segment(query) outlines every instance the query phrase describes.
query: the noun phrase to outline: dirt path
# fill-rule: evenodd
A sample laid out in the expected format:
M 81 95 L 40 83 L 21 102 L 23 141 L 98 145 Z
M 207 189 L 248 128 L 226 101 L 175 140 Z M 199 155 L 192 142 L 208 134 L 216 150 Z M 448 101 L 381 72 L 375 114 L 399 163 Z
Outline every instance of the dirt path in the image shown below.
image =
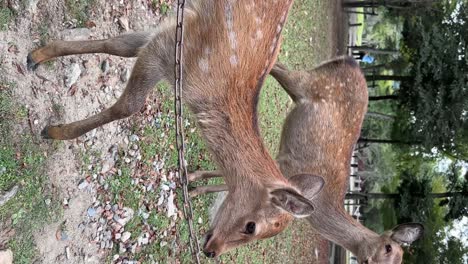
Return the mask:
M 32 123 L 31 131 L 35 140 L 41 144 L 53 145 L 50 152 L 46 153 L 46 175 L 50 180 L 50 185 L 58 190 L 58 195 L 63 198 L 64 211 L 62 220 L 45 226 L 35 236 L 40 258 L 38 263 L 102 263 L 104 254 L 100 249 L 99 244 L 89 239 L 96 231 L 86 225 L 91 221 L 87 210 L 95 201 L 95 190 L 90 186 L 84 187 L 80 184 L 86 175 L 82 168 L 82 156 L 88 153 L 107 153 L 108 147 L 114 145 L 126 148 L 125 143 L 130 135 L 126 121 L 114 122 L 96 130 L 76 140 L 58 143 L 42 140 L 39 135 L 42 128 L 49 123 L 66 123 L 87 117 L 109 106 L 118 98 L 124 87 L 124 82 L 133 63 L 132 59 L 123 59 L 106 55 L 85 55 L 78 57 L 60 58 L 53 63 L 40 66 L 36 72 L 28 72 L 25 68 L 25 60 L 28 52 L 49 39 L 75 40 L 104 38 L 120 34 L 129 28 L 136 31 L 148 29 L 158 23 L 160 16 L 154 13 L 147 3 L 135 0 L 115 1 L 97 1 L 92 10 L 99 11 L 99 15 L 91 13 L 90 19 L 97 27 L 69 29 L 76 22 L 71 20 L 64 1 L 30 0 L 28 6 L 22 6 L 18 1 L 18 14 L 8 31 L 0 32 L 0 54 L 4 54 L 2 69 L 2 80 L 16 84 L 13 94 L 16 101 L 26 105 L 29 117 Z M 71 86 L 66 84 L 70 79 L 77 79 Z M 105 160 L 106 156 L 95 158 Z M 107 66 L 102 66 L 104 61 Z

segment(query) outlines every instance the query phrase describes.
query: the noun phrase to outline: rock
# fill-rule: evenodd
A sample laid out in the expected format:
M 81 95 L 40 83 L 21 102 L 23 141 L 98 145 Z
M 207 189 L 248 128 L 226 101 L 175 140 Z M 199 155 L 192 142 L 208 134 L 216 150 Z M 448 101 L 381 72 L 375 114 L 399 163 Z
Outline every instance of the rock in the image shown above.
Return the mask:
M 0 195 L 0 207 L 7 203 L 10 200 L 15 196 L 19 188 L 18 186 L 14 186 L 11 190 L 2 195 Z M 6 172 L 6 169 L 5 170 Z
M 87 40 L 88 40 L 91 35 L 91 31 L 89 29 L 85 28 L 75 28 L 73 29 L 66 29 L 61 32 L 62 37 L 60 38 L 67 41 Z
M 82 180 L 81 180 L 78 186 L 78 189 L 82 190 L 89 186 L 89 183 L 84 179 Z
M 27 1 L 28 5 L 27 4 L 27 9 L 30 13 L 35 14 L 37 10 L 37 4 L 39 0 L 31 0 Z
M 118 20 L 118 24 L 122 27 L 124 31 L 129 31 L 129 22 L 127 17 L 120 17 Z
M 125 245 L 123 243 L 119 243 L 119 253 L 122 254 L 126 252 L 127 251 Z
M 90 218 L 92 218 L 96 216 L 96 211 L 93 207 L 89 207 L 91 208 L 88 208 L 87 213 Z
M 66 88 L 70 89 L 72 85 L 74 85 L 78 80 L 81 74 L 81 70 L 80 66 L 76 63 L 72 63 L 66 70 L 65 79 L 65 84 Z
M 65 251 L 66 259 L 70 259 L 71 253 L 70 254 L 70 249 L 67 245 L 67 247 L 65 247 Z
M 174 196 L 172 191 L 171 190 L 168 198 L 167 207 L 167 217 L 177 216 L 177 209 L 174 203 Z
M 167 245 L 168 243 L 166 241 L 162 241 L 161 240 L 160 245 L 161 248 Z
M 123 233 L 121 239 L 122 242 L 126 242 L 131 236 L 131 233 L 127 231 Z
M 161 184 L 161 189 L 167 192 L 168 191 L 170 190 L 170 187 L 164 184 Z
M 3 264 L 12 264 L 13 262 L 13 254 L 11 250 L 7 250 L 3 251 L 0 251 L 0 263 Z
M 131 74 L 129 70 L 128 69 L 124 69 L 121 74 L 120 76 L 120 80 L 124 83 L 128 81 L 130 77 Z
M 140 140 L 140 138 L 136 135 L 134 134 L 130 136 L 129 139 L 131 142 L 135 142 Z
M 101 64 L 101 69 L 103 73 L 107 73 L 109 69 L 109 60 L 105 59 L 107 60 L 104 60 Z

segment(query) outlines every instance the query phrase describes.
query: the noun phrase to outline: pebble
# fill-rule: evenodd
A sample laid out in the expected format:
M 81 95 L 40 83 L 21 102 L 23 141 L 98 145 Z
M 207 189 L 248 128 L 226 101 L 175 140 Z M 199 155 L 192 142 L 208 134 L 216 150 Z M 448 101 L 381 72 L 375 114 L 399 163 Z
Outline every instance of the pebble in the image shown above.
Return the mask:
M 122 242 L 126 242 L 131 236 L 131 233 L 127 231 L 123 233 L 121 239 Z
M 120 80 L 124 83 L 128 81 L 130 77 L 130 75 L 131 75 L 129 70 L 128 69 L 124 69 L 120 76 Z
M 70 249 L 67 245 L 67 247 L 65 247 L 66 258 L 69 259 L 70 259 Z
M 107 59 L 105 60 L 101 63 L 101 69 L 103 73 L 107 73 L 107 72 L 109 69 L 109 62 Z
M 74 85 L 78 80 L 81 74 L 81 70 L 80 66 L 76 63 L 72 63 L 66 70 L 65 78 L 65 82 L 66 88 L 70 89 L 72 85 Z
M 92 218 L 96 216 L 96 211 L 93 207 L 89 207 L 91 208 L 88 208 L 87 212 L 88 216 Z
M 131 142 L 135 142 L 140 140 L 140 138 L 136 135 L 134 134 L 130 136 L 129 139 Z
M 81 180 L 78 186 L 78 189 L 82 190 L 89 186 L 89 184 L 86 180 L 82 179 L 84 180 Z

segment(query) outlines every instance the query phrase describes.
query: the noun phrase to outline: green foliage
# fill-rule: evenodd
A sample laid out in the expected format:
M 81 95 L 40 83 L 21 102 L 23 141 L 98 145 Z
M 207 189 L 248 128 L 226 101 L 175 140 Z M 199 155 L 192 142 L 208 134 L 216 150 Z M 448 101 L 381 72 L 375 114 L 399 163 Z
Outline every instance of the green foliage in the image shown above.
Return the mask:
M 8 29 L 8 25 L 10 22 L 13 16 L 12 12 L 7 8 L 0 7 L 0 31 L 3 31 Z
M 399 198 L 395 199 L 395 207 L 398 208 L 399 219 L 403 222 L 410 222 L 415 221 L 422 222 L 426 222 L 429 214 L 426 210 L 431 210 L 434 204 L 433 200 L 427 197 L 423 198 L 414 196 L 414 193 L 421 194 L 425 196 L 431 192 L 432 188 L 430 179 L 426 178 L 418 179 L 409 173 L 410 172 L 405 171 L 402 176 L 403 180 L 397 190 L 400 195 Z
M 84 27 L 86 22 L 90 21 L 90 12 L 92 8 L 96 5 L 96 0 L 65 0 L 65 3 L 68 10 L 68 14 L 70 15 L 72 19 L 76 19 L 77 21 L 77 27 Z
M 442 251 L 440 257 L 440 263 L 443 264 L 462 264 L 466 263 L 464 259 L 468 254 L 468 250 L 458 238 L 451 236 L 448 240 L 446 245 L 443 245 Z
M 468 157 L 468 153 L 465 146 L 468 142 L 468 128 L 466 112 L 468 105 L 468 77 L 466 73 L 468 69 L 468 51 L 466 47 L 468 40 L 468 14 L 465 2 L 460 2 L 459 12 L 453 13 L 440 2 L 433 7 L 443 11 L 435 12 L 431 9 L 426 9 L 418 16 L 411 16 L 405 20 L 403 35 L 404 51 L 410 65 L 409 70 L 410 78 L 402 82 L 401 88 L 399 92 L 401 100 L 401 118 L 395 125 L 395 129 L 400 131 L 402 137 L 422 141 L 425 153 L 430 153 L 432 148 L 436 147 L 443 152 L 447 152 L 462 158 Z
M 9 241 L 8 246 L 14 253 L 15 263 L 33 263 L 36 256 L 33 234 L 44 225 L 56 219 L 60 212 L 59 199 L 48 184 L 47 179 L 43 174 L 45 162 L 41 149 L 34 143 L 30 133 L 23 134 L 20 139 L 16 137 L 15 125 L 24 121 L 24 111 L 22 107 L 14 102 L 10 92 L 15 85 L 11 83 L 0 83 L 0 192 L 10 190 L 14 185 L 19 187 L 18 194 L 0 208 L 0 218 L 4 225 L 11 218 L 11 227 L 16 230 L 16 235 Z

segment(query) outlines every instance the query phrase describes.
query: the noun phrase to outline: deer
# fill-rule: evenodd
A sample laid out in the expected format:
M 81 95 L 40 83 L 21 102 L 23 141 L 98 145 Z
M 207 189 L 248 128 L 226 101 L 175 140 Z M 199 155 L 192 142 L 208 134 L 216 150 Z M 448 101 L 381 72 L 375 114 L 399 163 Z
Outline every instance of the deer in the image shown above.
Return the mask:
M 325 181 L 324 189 L 313 199 L 316 205 L 315 212 L 306 218 L 315 231 L 327 239 L 346 248 L 356 256 L 359 262 L 364 264 L 381 263 L 392 264 L 401 263 L 403 258 L 402 245 L 411 243 L 421 237 L 425 228 L 419 223 L 401 224 L 379 235 L 364 226 L 349 215 L 344 208 L 344 202 L 349 176 L 351 158 L 354 147 L 358 139 L 368 104 L 368 95 L 366 81 L 357 63 L 351 57 L 340 57 L 324 63 L 310 71 L 290 71 L 281 63 L 276 63 L 270 73 L 279 83 L 293 100 L 295 105 L 286 118 L 283 126 L 277 161 L 284 176 L 290 179 L 300 177 L 302 182 L 306 182 L 310 175 L 320 175 Z M 191 192 L 191 196 L 227 190 L 225 185 L 196 186 Z M 221 176 L 222 171 L 197 171 L 189 174 L 189 181 L 194 181 Z
M 228 194 L 205 237 L 203 251 L 208 258 L 215 258 L 227 251 L 256 240 L 271 237 L 283 231 L 295 217 L 306 217 L 314 211 L 315 206 L 311 198 L 323 188 L 323 178 L 311 175 L 303 184 L 285 178 L 280 171 L 278 165 L 268 152 L 260 136 L 257 118 L 257 104 L 262 83 L 275 62 L 279 51 L 281 32 L 293 0 L 276 0 L 273 5 L 266 1 L 234 0 L 198 0 L 185 3 L 183 67 L 184 85 L 182 94 L 185 103 L 194 115 L 198 126 L 215 163 L 225 176 Z M 112 121 L 129 117 L 142 108 L 149 92 L 160 81 L 174 82 L 176 20 L 171 16 L 151 33 L 137 32 L 102 40 L 68 41 L 56 40 L 29 53 L 27 57 L 27 67 L 33 71 L 43 62 L 62 56 L 90 53 L 103 53 L 125 57 L 138 57 L 124 92 L 115 104 L 99 113 L 86 119 L 67 124 L 47 125 L 41 133 L 44 138 L 56 140 L 71 140 Z

